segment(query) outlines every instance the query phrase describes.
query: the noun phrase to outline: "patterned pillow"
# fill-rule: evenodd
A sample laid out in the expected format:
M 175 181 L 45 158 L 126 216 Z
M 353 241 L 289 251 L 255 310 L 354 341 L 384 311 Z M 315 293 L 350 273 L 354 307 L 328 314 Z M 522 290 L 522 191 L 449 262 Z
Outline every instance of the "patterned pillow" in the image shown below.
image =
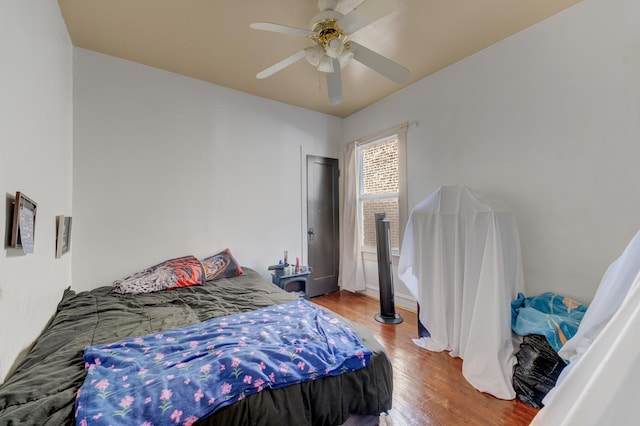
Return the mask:
M 214 255 L 204 259 L 201 262 L 205 271 L 206 281 L 214 280 L 224 278 L 229 278 L 241 275 L 243 271 L 239 264 L 233 256 L 228 248 Z
M 202 284 L 204 281 L 205 274 L 202 265 L 194 255 L 187 256 L 168 260 L 127 277 L 114 281 L 113 286 L 113 292 L 123 294 L 130 293 L 135 294 L 152 292 Z

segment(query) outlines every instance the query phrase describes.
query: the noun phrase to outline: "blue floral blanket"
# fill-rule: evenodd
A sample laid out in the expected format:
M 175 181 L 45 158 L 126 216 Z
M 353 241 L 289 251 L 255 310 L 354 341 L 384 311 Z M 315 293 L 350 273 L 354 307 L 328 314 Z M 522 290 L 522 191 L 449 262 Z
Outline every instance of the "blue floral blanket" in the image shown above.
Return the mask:
M 156 425 L 180 424 L 189 425 L 221 408 L 267 388 L 274 389 L 316 378 L 357 370 L 369 364 L 371 352 L 351 329 L 331 313 L 305 300 L 300 300 L 240 314 L 220 317 L 179 329 L 123 340 L 114 344 L 87 347 L 84 354 L 86 378 L 76 397 L 76 424 L 132 425 Z
M 512 317 L 512 330 L 517 334 L 523 336 L 533 334 L 544 335 L 549 343 L 556 352 L 576 333 L 579 325 L 586 311 L 587 307 L 574 300 L 551 292 L 532 297 L 525 297 L 522 293 L 518 293 L 518 298 L 511 303 Z

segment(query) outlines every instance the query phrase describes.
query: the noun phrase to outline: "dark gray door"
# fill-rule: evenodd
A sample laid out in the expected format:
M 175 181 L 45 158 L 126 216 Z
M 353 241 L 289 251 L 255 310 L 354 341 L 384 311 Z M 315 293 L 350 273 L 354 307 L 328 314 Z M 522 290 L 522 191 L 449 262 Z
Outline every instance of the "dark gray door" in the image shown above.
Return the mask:
M 307 155 L 307 222 L 308 262 L 312 269 L 307 286 L 308 297 L 313 297 L 338 290 L 339 250 L 339 214 L 338 181 L 339 175 L 338 160 L 329 158 Z

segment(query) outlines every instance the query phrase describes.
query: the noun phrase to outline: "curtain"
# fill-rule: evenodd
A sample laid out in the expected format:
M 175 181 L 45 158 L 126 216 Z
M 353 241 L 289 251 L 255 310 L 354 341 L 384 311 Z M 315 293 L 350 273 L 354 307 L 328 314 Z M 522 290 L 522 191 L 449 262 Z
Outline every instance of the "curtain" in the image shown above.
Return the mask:
M 344 176 L 343 205 L 343 212 L 341 232 L 341 243 L 339 273 L 339 282 L 342 289 L 353 292 L 366 289 L 363 265 L 359 241 L 358 199 L 357 168 L 356 156 L 357 152 L 356 142 L 352 142 L 345 145 L 343 152 Z

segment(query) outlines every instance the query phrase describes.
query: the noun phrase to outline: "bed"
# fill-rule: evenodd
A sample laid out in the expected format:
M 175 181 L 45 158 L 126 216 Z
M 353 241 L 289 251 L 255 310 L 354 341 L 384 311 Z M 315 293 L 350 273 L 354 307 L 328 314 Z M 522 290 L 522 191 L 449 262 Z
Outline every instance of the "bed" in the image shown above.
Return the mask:
M 77 411 L 76 398 L 83 383 L 88 383 L 87 373 L 89 363 L 84 359 L 85 348 L 130 341 L 134 336 L 144 336 L 185 327 L 195 327 L 219 319 L 292 304 L 312 304 L 271 284 L 250 268 L 243 268 L 243 274 L 236 277 L 207 281 L 200 285 L 142 294 L 114 294 L 109 286 L 97 288 L 91 291 L 77 293 L 69 289 L 65 290 L 56 312 L 20 364 L 0 388 L 0 425 L 27 424 L 48 425 L 75 424 Z M 340 425 L 362 416 L 376 416 L 391 409 L 392 391 L 392 366 L 382 347 L 368 330 L 343 318 L 339 318 L 360 340 L 371 353 L 366 366 L 355 370 L 299 382 L 276 389 L 266 388 L 220 408 L 205 418 L 200 418 L 196 424 L 237 425 Z M 190 424 L 185 417 L 174 418 L 181 424 Z M 131 421 L 132 411 L 123 424 L 139 424 Z M 325 312 L 331 318 L 337 315 Z

